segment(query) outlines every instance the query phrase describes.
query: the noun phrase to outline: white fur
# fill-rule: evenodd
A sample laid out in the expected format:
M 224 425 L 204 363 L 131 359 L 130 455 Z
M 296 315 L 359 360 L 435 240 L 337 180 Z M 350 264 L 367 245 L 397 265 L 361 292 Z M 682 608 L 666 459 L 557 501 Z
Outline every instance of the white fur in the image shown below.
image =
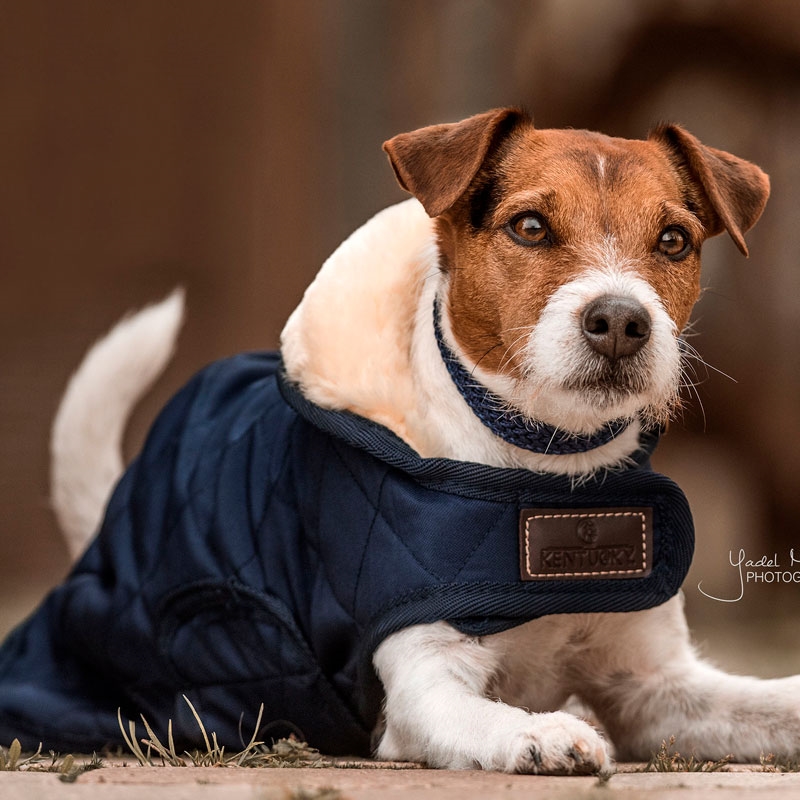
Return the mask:
M 482 639 L 467 638 L 443 622 L 412 627 L 389 636 L 376 650 L 373 662 L 386 690 L 385 731 L 377 751 L 380 758 L 422 760 L 433 766 L 531 772 L 609 771 L 611 746 L 591 725 L 558 709 L 573 694 L 600 719 L 621 758 L 646 759 L 669 735 L 676 735 L 682 752 L 695 752 L 700 758 L 719 758 L 731 753 L 743 760 L 755 760 L 761 752 L 800 752 L 800 678 L 764 681 L 726 675 L 699 660 L 690 643 L 679 596 L 659 607 L 637 613 L 549 616 Z M 580 476 L 624 464 L 637 446 L 639 427 L 635 424 L 609 444 L 583 455 L 559 456 L 528 453 L 498 440 L 467 409 L 441 361 L 433 335 L 432 298 L 446 289 L 431 222 L 414 199 L 383 211 L 345 241 L 324 266 L 282 332 L 282 350 L 288 374 L 312 401 L 329 408 L 349 409 L 390 427 L 424 456 L 438 456 Z M 677 383 L 679 356 L 675 330 L 652 289 L 607 241 L 598 243 L 585 273 L 556 292 L 524 345 L 527 375 L 520 382 L 488 374 L 466 362 L 480 380 L 513 404 L 571 430 L 587 429 L 645 407 L 668 402 Z M 111 478 L 119 471 L 118 445 L 121 420 L 135 395 L 152 376 L 157 357 L 141 355 L 145 339 L 162 340 L 160 359 L 170 351 L 178 316 L 172 311 L 165 322 L 139 314 L 95 348 L 114 356 L 98 369 L 82 366 L 69 389 L 57 422 L 59 446 L 54 447 L 54 490 L 61 519 L 81 536 L 96 525 Z M 649 376 L 647 388 L 632 404 L 595 409 L 560 389 L 564 379 L 579 368 L 584 355 L 576 322 L 581 306 L 607 292 L 637 298 L 651 313 L 653 329 L 645 357 Z M 122 392 L 116 384 L 127 374 L 133 386 Z M 108 413 L 111 419 L 96 426 L 96 413 Z M 444 335 L 457 351 L 445 316 Z M 131 372 L 128 358 L 146 362 Z M 89 458 L 77 453 L 88 441 Z
M 121 450 L 124 428 L 133 407 L 162 371 L 173 354 L 175 340 L 183 318 L 184 291 L 178 288 L 164 300 L 124 319 L 90 349 L 69 382 L 53 423 L 51 435 L 51 501 L 73 560 L 80 555 L 99 524 L 112 487 L 123 471 Z
M 418 255 L 432 236 L 432 222 L 415 199 L 385 209 L 345 240 L 325 263 L 286 324 L 281 335 L 281 349 L 288 374 L 311 401 L 328 408 L 347 409 L 384 424 L 421 452 L 426 446 L 419 438 L 424 428 L 425 409 L 418 404 L 410 358 L 409 339 L 420 289 L 432 268 Z

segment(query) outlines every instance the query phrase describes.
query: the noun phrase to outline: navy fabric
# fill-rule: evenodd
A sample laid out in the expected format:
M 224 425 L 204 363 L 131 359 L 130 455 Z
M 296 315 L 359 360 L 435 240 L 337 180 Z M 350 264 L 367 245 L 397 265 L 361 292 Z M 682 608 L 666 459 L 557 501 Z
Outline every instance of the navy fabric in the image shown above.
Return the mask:
M 0 743 L 19 737 L 24 746 L 86 751 L 121 742 L 116 709 L 132 720 L 142 713 L 161 736 L 172 718 L 177 746 L 200 745 L 199 731 L 181 695 L 187 695 L 221 744 L 236 748 L 251 735 L 260 703 L 266 704 L 260 737 L 268 739 L 294 732 L 329 754 L 366 754 L 382 696 L 370 664 L 373 651 L 386 636 L 408 625 L 445 620 L 471 635 L 486 635 L 552 613 L 637 610 L 661 604 L 677 592 L 692 559 L 693 531 L 687 502 L 675 483 L 649 469 L 648 457 L 658 437 L 645 435 L 633 469 L 603 474 L 574 490 L 569 479 L 441 459 L 423 459 L 387 429 L 349 413 L 326 411 L 312 404 L 282 378 L 277 354 L 246 354 L 208 366 L 170 402 L 155 423 L 142 450 L 112 494 L 99 535 L 68 577 L 0 647 Z M 521 582 L 517 531 L 520 508 L 652 506 L 654 519 L 654 567 L 649 577 L 616 580 Z

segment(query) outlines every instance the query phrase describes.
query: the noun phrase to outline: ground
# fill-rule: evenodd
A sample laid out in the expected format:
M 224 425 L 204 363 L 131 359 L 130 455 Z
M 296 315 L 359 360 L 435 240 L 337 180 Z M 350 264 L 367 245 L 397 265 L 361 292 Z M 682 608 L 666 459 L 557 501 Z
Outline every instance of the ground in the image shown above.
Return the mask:
M 545 799 L 628 800 L 662 800 L 693 797 L 747 800 L 754 797 L 793 798 L 800 795 L 800 773 L 764 773 L 759 766 L 736 766 L 731 771 L 706 773 L 692 772 L 635 772 L 642 765 L 620 765 L 620 771 L 603 785 L 595 777 L 556 777 L 509 775 L 472 771 L 354 767 L 346 768 L 243 768 L 122 766 L 118 763 L 81 775 L 72 783 L 63 783 L 55 773 L 0 772 L 0 799 L 5 800 L 28 800 L 41 797 L 50 800 L 139 800 L 146 794 L 147 800 L 206 800 L 362 800 L 402 798 L 406 800 L 478 800 L 529 798 Z

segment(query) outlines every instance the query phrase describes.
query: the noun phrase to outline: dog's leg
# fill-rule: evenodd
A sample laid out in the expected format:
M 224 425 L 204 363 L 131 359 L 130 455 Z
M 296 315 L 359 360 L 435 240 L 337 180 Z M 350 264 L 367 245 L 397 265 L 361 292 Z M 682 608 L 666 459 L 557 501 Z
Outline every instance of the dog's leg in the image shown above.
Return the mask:
M 478 767 L 507 772 L 544 773 L 609 772 L 611 763 L 606 742 L 590 725 L 566 713 L 531 713 L 488 698 L 485 693 L 497 668 L 496 654 L 479 640 L 464 636 L 444 622 L 408 628 L 387 638 L 375 652 L 374 663 L 386 691 L 386 730 L 376 755 L 382 759 L 423 761 L 434 767 L 461 769 Z
M 700 660 L 691 645 L 680 596 L 652 610 L 626 615 L 622 626 L 615 615 L 605 615 L 593 632 L 592 642 L 577 661 L 575 683 L 582 699 L 594 709 L 614 744 L 618 759 L 647 760 L 669 736 L 676 736 L 676 750 L 705 759 L 718 759 L 730 754 L 740 761 L 757 762 L 761 753 L 797 754 L 800 750 L 800 676 L 771 680 L 729 675 Z

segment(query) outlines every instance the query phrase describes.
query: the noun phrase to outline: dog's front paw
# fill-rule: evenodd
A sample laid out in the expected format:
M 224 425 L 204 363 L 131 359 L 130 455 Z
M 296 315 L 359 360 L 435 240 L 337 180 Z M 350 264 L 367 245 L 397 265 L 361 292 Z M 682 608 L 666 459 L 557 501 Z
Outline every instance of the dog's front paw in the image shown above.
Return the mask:
M 500 704 L 491 704 L 495 717 L 480 726 L 441 730 L 437 728 L 424 732 L 419 729 L 403 732 L 388 724 L 377 751 L 377 757 L 382 760 L 423 762 L 434 768 L 459 769 L 481 769 L 511 773 L 556 774 L 590 774 L 611 775 L 614 769 L 607 743 L 599 733 L 587 723 L 569 714 L 562 712 L 531 714 L 517 708 L 511 709 Z
M 514 734 L 505 754 L 505 763 L 499 768 L 507 772 L 546 774 L 611 774 L 614 768 L 607 743 L 597 731 L 585 722 L 563 712 L 531 715 L 529 724 Z

